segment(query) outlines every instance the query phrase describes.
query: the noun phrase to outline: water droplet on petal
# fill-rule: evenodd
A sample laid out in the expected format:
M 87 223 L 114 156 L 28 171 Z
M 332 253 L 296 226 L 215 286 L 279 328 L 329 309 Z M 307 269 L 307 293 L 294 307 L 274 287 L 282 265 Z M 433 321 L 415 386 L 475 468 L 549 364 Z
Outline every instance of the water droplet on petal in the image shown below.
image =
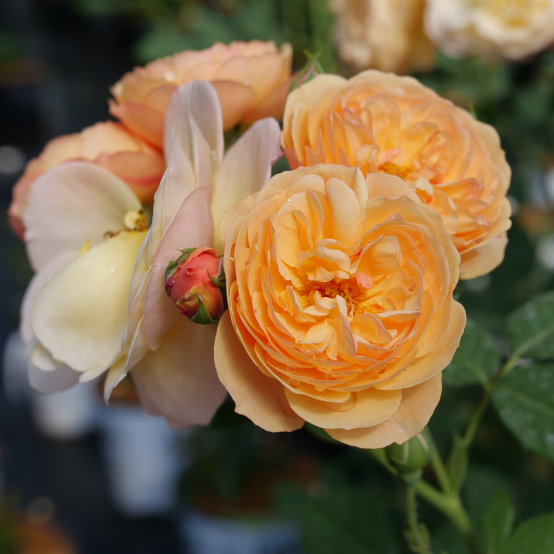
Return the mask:
M 261 312 L 261 310 L 259 309 L 255 309 L 254 312 L 255 315 L 259 315 Z
M 299 381 L 295 379 L 290 379 L 288 385 L 293 388 L 298 388 L 300 385 Z
M 249 259 L 248 261 L 247 259 L 246 266 L 248 268 L 249 268 L 251 261 L 251 259 Z
M 333 381 L 337 379 L 336 376 L 335 376 L 331 374 L 326 374 L 325 376 L 326 380 L 328 380 Z
M 297 368 L 295 366 L 291 365 L 287 365 L 286 370 L 289 372 L 293 373 L 295 372 Z
M 326 390 L 326 387 L 324 386 L 317 385 L 316 384 L 315 389 L 318 392 L 322 392 Z
M 382 374 L 384 373 L 386 368 L 384 366 L 382 367 L 374 370 L 374 372 L 377 374 Z
M 304 343 L 303 342 L 303 338 L 301 337 L 296 337 L 295 339 L 295 343 L 298 344 Z
M 289 202 L 292 200 L 289 198 L 287 198 L 287 201 Z

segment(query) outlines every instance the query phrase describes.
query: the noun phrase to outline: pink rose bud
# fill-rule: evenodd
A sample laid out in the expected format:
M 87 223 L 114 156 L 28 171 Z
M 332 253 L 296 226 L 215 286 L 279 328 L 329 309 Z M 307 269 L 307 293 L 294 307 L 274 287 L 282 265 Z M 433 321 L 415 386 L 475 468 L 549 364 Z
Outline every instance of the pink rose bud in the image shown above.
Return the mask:
M 182 256 L 169 264 L 166 270 L 166 291 L 168 295 L 179 309 L 181 314 L 185 315 L 191 321 L 202 324 L 216 324 L 226 309 L 225 294 L 225 284 L 222 261 L 212 248 L 202 247 L 183 250 Z

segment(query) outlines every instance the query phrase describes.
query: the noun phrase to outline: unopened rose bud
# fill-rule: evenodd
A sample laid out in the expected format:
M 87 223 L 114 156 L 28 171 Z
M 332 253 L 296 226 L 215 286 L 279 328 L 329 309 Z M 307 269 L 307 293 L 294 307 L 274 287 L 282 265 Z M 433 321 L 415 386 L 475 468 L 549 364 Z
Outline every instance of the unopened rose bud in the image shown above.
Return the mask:
M 401 444 L 393 444 L 386 448 L 386 451 L 389 462 L 396 468 L 400 477 L 408 484 L 413 484 L 420 479 L 422 470 L 429 462 L 430 458 L 430 452 L 428 444 L 424 436 L 420 434 Z
M 168 295 L 179 309 L 181 314 L 185 315 L 191 321 L 201 324 L 217 324 L 225 309 L 225 299 L 224 295 L 225 285 L 221 259 L 216 254 L 212 248 L 203 247 L 183 250 L 183 254 L 176 260 L 170 263 L 166 270 L 166 291 Z

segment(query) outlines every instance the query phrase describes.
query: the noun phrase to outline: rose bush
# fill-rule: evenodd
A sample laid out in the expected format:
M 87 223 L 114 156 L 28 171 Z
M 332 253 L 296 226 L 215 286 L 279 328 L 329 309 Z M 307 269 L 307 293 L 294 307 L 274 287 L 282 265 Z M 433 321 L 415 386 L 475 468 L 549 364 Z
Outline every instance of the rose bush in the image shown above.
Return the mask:
M 335 23 L 333 33 L 340 57 L 347 63 L 357 70 L 361 70 L 371 68 L 398 73 L 404 73 L 410 69 L 428 69 L 432 66 L 435 55 L 435 49 L 425 34 L 423 28 L 424 0 L 331 0 L 329 7 L 335 15 Z
M 224 262 L 229 309 L 219 323 L 215 347 L 215 360 L 219 378 L 234 399 L 237 411 L 268 431 L 289 431 L 300 428 L 305 420 L 327 431 L 334 439 L 363 448 L 376 448 L 405 441 L 424 429 L 441 395 L 441 371 L 448 365 L 458 345 L 465 325 L 465 310 L 453 298 L 452 291 L 458 280 L 459 256 L 439 216 L 421 201 L 413 189 L 395 175 L 371 174 L 365 180 L 360 170 L 332 165 L 319 165 L 280 174 L 272 178 L 255 199 L 251 196 L 225 215 L 220 228 L 226 239 Z
M 425 28 L 430 38 L 446 52 L 454 56 L 467 55 L 479 55 L 490 58 L 518 60 L 541 50 L 554 42 L 554 2 L 550 0 L 500 0 L 467 2 L 466 0 L 427 0 L 425 19 Z
M 80 160 L 92 162 L 106 169 L 124 181 L 133 191 L 143 204 L 151 204 L 155 193 L 165 169 L 163 154 L 160 150 L 153 148 L 138 137 L 128 132 L 122 125 L 108 121 L 99 123 L 85 129 L 79 133 L 59 137 L 50 141 L 39 156 L 28 163 L 22 176 L 13 188 L 13 199 L 8 212 L 11 225 L 18 236 L 22 239 L 24 231 L 22 215 L 27 205 L 27 199 L 31 185 L 39 175 L 60 164 L 70 161 Z
M 112 89 L 114 100 L 110 102 L 110 112 L 131 130 L 158 147 L 162 146 L 164 114 L 172 95 L 179 85 L 196 80 L 210 81 L 216 89 L 222 108 L 224 130 L 228 129 L 240 122 L 250 122 L 267 117 L 281 118 L 290 82 L 292 47 L 284 43 L 278 51 L 274 42 L 251 41 L 247 43 L 234 42 L 229 45 L 218 43 L 203 51 L 185 51 L 170 57 L 157 60 L 126 74 Z
M 412 186 L 421 199 L 441 215 L 445 226 L 461 256 L 461 278 L 471 278 L 488 273 L 502 262 L 507 241 L 506 231 L 510 226 L 510 206 L 506 196 L 511 174 L 496 132 L 493 128 L 477 121 L 467 112 L 439 96 L 413 79 L 371 70 L 361 73 L 349 80 L 333 75 L 321 75 L 292 92 L 287 99 L 282 137 L 282 145 L 292 168 L 327 163 L 359 167 L 364 174 L 377 172 L 398 175 Z

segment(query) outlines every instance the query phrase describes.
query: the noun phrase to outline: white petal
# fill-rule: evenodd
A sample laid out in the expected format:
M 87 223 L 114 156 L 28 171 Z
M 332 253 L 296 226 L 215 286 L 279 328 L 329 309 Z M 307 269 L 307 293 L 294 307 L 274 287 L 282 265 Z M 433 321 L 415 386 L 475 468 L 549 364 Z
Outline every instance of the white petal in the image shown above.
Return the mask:
M 255 123 L 231 148 L 226 154 L 216 178 L 212 202 L 212 212 L 214 220 L 216 243 L 216 250 L 222 251 L 218 230 L 220 220 L 227 210 L 239 203 L 252 193 L 259 191 L 271 177 L 272 162 L 281 155 L 280 144 L 280 128 L 276 120 L 272 118 L 266 118 Z
M 54 358 L 81 372 L 108 368 L 121 350 L 121 343 L 128 317 L 128 292 L 135 260 L 146 232 L 128 232 L 111 238 L 75 259 L 54 276 L 43 288 L 36 299 L 32 315 L 32 328 L 37 338 L 51 353 Z
M 59 255 L 68 252 L 78 251 L 87 240 L 91 240 L 91 247 L 101 243 L 107 231 L 119 231 L 122 227 L 123 219 L 128 210 L 141 210 L 141 205 L 137 197 L 123 181 L 106 170 L 94 164 L 85 162 L 70 162 L 52 168 L 39 177 L 31 186 L 29 194 L 28 205 L 23 215 L 23 220 L 26 228 L 25 239 L 28 255 L 34 269 L 38 271 Z
M 216 162 L 220 162 L 222 158 L 224 145 L 222 116 L 220 103 L 216 91 L 210 83 L 201 81 L 195 81 L 179 86 L 174 94 L 166 111 L 164 125 L 164 144 L 166 148 L 166 159 L 170 159 L 167 148 L 170 144 L 175 123 L 180 122 L 179 126 L 182 144 L 189 159 L 195 163 L 194 151 L 195 149 L 192 138 L 195 133 L 199 132 L 205 140 L 211 151 L 215 154 Z
M 151 351 L 132 369 L 131 374 L 145 411 L 152 415 L 163 415 L 173 428 L 184 428 L 196 425 L 205 425 L 209 422 L 226 396 L 226 392 L 219 381 L 215 370 L 213 351 L 216 330 L 215 326 L 203 326 L 192 323 L 183 318 L 180 323 L 164 336 L 157 351 Z

